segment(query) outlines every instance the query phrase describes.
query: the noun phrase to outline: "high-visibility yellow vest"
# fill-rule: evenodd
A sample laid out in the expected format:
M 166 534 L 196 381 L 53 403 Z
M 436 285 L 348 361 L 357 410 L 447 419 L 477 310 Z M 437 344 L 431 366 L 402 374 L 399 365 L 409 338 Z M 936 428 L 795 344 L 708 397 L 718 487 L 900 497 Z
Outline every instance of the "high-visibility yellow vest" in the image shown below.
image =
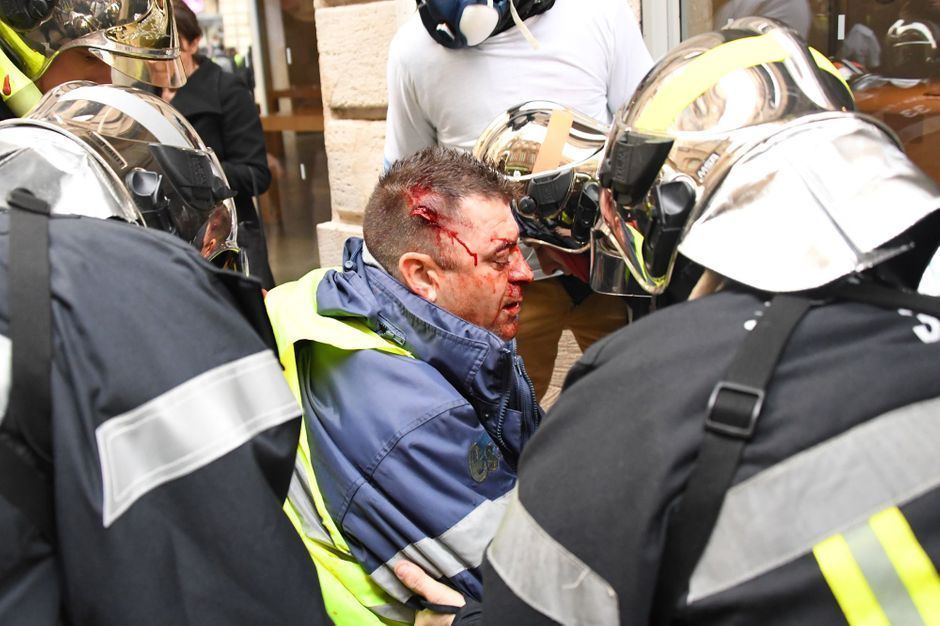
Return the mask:
M 403 607 L 376 584 L 352 555 L 343 537 L 327 511 L 314 474 L 304 422 L 300 438 L 296 469 L 305 473 L 320 520 L 306 520 L 307 524 L 323 528 L 329 536 L 330 543 L 305 531 L 303 513 L 289 498 L 285 504 L 285 511 L 303 540 L 315 564 L 328 614 L 337 625 L 400 624 L 394 617 L 401 617 Z M 412 356 L 407 350 L 379 336 L 362 323 L 319 316 L 317 312 L 316 293 L 319 283 L 331 268 L 313 270 L 298 281 L 281 285 L 267 293 L 266 305 L 276 338 L 281 362 L 290 387 L 299 403 L 301 399 L 293 345 L 298 341 L 308 340 L 330 345 L 345 350 L 375 350 L 408 357 Z

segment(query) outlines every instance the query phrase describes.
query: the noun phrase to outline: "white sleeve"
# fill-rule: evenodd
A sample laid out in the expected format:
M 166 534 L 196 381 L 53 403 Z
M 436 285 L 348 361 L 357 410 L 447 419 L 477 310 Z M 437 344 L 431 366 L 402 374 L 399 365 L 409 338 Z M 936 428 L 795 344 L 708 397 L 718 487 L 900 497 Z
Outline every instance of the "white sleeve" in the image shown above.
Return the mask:
M 384 152 L 384 169 L 388 169 L 393 162 L 426 147 L 436 145 L 436 134 L 419 102 L 412 76 L 415 68 L 409 66 L 409 56 L 402 55 L 400 38 L 404 33 L 400 31 L 391 43 L 387 67 L 388 103 Z
M 612 118 L 619 108 L 631 98 L 638 84 L 652 66 L 652 59 L 643 39 L 636 17 L 626 1 L 620 0 L 606 2 L 606 21 L 603 25 L 608 45 L 609 63 L 608 88 L 607 92 L 609 113 Z

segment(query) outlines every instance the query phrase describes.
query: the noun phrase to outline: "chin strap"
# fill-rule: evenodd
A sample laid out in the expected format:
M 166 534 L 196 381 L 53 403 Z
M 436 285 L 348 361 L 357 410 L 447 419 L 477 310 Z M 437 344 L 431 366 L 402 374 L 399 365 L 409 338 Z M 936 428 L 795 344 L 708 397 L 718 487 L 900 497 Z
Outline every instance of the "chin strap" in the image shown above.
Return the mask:
M 514 23 L 518 27 L 525 38 L 534 49 L 539 49 L 540 45 L 538 41 L 524 23 L 517 11 L 513 0 L 509 0 L 509 6 L 511 15 Z

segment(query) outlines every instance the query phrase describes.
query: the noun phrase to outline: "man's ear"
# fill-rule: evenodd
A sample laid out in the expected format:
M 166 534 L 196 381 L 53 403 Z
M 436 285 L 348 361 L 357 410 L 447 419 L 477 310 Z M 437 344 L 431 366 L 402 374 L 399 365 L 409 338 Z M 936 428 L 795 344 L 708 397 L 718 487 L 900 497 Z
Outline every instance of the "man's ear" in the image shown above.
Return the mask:
M 408 252 L 399 257 L 398 268 L 402 281 L 409 290 L 431 302 L 436 302 L 440 293 L 442 271 L 439 265 L 427 254 L 415 252 Z

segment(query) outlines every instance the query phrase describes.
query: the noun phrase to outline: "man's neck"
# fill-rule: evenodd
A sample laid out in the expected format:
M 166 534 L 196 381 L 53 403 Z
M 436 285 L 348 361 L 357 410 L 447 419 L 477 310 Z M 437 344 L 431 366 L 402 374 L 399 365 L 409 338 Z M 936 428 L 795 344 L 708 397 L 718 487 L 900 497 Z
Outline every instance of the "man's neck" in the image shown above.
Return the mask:
M 371 253 L 368 248 L 364 240 L 363 239 L 362 250 L 362 258 L 364 263 L 371 266 L 381 270 L 387 274 L 391 274 Z

